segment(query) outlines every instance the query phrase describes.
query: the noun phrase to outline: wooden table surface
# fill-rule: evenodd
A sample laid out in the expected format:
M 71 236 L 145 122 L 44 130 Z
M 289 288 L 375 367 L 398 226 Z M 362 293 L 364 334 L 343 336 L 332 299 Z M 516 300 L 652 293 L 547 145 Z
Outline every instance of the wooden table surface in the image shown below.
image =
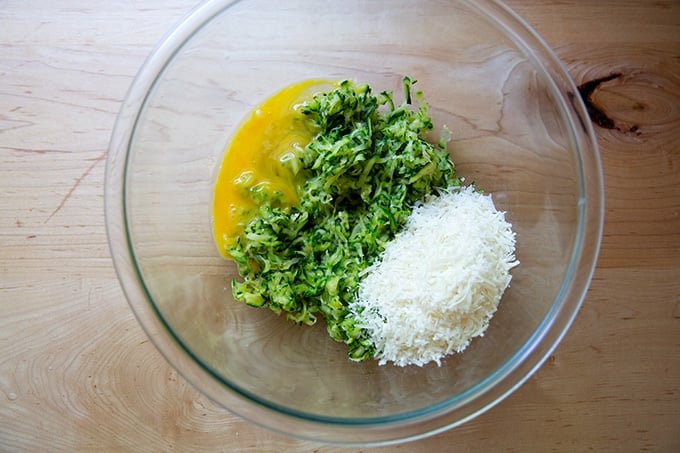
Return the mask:
M 166 364 L 137 324 L 116 279 L 108 251 L 103 210 L 103 184 L 108 141 L 119 105 L 136 71 L 163 33 L 194 6 L 195 0 L 58 1 L 1 0 L 0 15 L 0 451 L 310 451 L 339 452 L 345 449 L 283 438 L 233 416 L 197 392 Z M 590 97 L 600 113 L 596 130 L 601 149 L 606 187 L 606 219 L 599 263 L 581 313 L 560 346 L 533 378 L 497 407 L 456 430 L 383 451 L 680 451 L 680 1 L 622 0 L 508 0 L 509 5 L 534 26 L 559 55 L 578 85 L 612 75 L 612 79 L 598 84 Z

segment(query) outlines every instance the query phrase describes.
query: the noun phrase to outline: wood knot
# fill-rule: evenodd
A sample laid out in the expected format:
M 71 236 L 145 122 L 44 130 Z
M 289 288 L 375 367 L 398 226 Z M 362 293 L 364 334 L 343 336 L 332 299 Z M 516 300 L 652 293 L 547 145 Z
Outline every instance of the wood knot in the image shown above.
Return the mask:
M 680 88 L 675 78 L 669 78 L 663 73 L 656 71 L 654 67 L 628 67 L 618 66 L 617 70 L 585 82 L 578 86 L 578 91 L 585 105 L 591 121 L 601 128 L 618 132 L 617 136 L 636 142 L 653 138 L 661 145 L 665 145 L 672 141 L 673 134 L 680 126 Z
M 592 98 L 595 90 L 602 84 L 623 76 L 621 73 L 614 73 L 607 76 L 586 82 L 578 86 L 579 93 L 585 105 L 590 118 L 594 123 L 603 128 L 608 129 L 612 129 L 616 128 L 615 122 L 606 114 L 604 110 L 595 103 Z

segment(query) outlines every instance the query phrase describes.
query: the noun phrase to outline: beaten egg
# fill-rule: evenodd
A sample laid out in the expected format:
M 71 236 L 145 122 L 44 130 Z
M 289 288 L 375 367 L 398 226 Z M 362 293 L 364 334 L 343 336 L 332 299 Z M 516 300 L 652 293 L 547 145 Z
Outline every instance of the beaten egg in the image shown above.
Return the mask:
M 229 258 L 228 250 L 243 233 L 245 226 L 257 212 L 259 206 L 265 199 L 275 206 L 291 206 L 297 203 L 304 180 L 297 170 L 298 155 L 318 132 L 300 111 L 302 104 L 316 93 L 330 90 L 335 83 L 323 80 L 307 80 L 286 87 L 266 100 L 252 111 L 238 129 L 227 147 L 218 172 L 214 188 L 212 212 L 213 232 L 217 247 L 222 257 Z

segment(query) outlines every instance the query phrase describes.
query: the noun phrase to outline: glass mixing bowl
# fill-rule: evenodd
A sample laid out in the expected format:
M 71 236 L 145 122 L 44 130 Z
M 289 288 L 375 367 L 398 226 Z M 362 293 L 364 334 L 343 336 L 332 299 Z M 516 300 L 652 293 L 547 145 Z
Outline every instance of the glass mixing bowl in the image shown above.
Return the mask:
M 562 65 L 531 28 L 500 2 L 491 0 L 402 2 L 353 0 L 337 1 L 215 1 L 199 6 L 158 45 L 137 76 L 123 104 L 112 137 L 106 172 L 106 213 L 111 252 L 124 291 L 143 328 L 168 361 L 195 387 L 224 407 L 259 425 L 294 436 L 332 443 L 382 444 L 424 437 L 464 423 L 501 401 L 535 372 L 564 335 L 580 307 L 595 266 L 603 220 L 603 185 L 597 144 L 579 93 Z M 423 90 L 436 126 L 446 125 L 454 134 L 449 148 L 459 174 L 492 194 L 499 210 L 505 211 L 517 234 L 517 257 L 521 262 L 485 335 L 474 340 L 464 353 L 448 357 L 441 366 L 407 367 L 349 362 L 344 345 L 331 341 L 322 322 L 312 327 L 294 325 L 268 311 L 233 302 L 228 282 L 236 275 L 234 266 L 220 257 L 212 238 L 211 221 L 212 184 L 231 134 L 253 107 L 282 87 L 304 79 L 351 79 L 400 94 L 402 76 L 418 79 L 417 88 Z

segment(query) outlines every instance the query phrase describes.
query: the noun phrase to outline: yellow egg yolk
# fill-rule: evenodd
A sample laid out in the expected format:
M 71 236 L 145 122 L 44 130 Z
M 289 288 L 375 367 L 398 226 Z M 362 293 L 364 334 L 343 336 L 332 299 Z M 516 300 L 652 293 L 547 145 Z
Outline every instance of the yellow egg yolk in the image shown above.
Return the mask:
M 266 100 L 252 111 L 236 132 L 226 150 L 215 183 L 212 209 L 213 233 L 218 250 L 223 257 L 229 258 L 229 249 L 243 232 L 245 226 L 256 214 L 261 200 L 268 200 L 271 204 L 284 207 L 298 204 L 299 192 L 304 182 L 302 175 L 297 174 L 292 163 L 317 132 L 316 128 L 299 112 L 301 104 L 318 92 L 327 91 L 335 85 L 331 82 L 320 80 L 308 80 L 288 86 Z

